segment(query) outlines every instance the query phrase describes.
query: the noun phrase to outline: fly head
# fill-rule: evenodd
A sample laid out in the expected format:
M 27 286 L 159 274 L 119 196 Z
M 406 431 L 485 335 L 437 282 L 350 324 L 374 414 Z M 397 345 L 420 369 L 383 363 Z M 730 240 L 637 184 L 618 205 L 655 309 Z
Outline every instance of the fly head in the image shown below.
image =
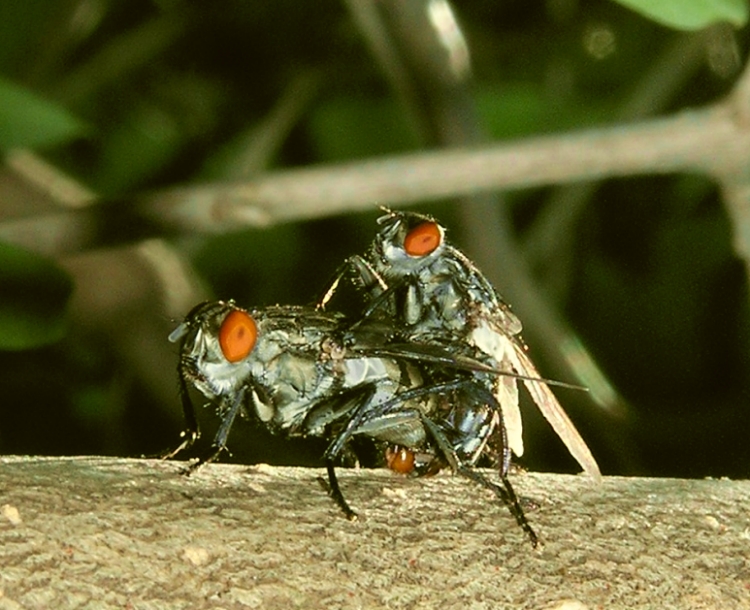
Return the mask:
M 445 230 L 434 218 L 412 212 L 389 211 L 377 220 L 381 228 L 371 246 L 369 258 L 378 272 L 388 281 L 407 275 L 416 273 L 440 256 L 445 246 Z
M 212 400 L 236 392 L 246 381 L 251 369 L 245 360 L 255 346 L 258 336 L 257 324 L 250 314 L 237 306 L 232 301 L 204 302 L 191 310 L 184 321 L 170 335 L 170 341 L 180 341 L 180 375 Z

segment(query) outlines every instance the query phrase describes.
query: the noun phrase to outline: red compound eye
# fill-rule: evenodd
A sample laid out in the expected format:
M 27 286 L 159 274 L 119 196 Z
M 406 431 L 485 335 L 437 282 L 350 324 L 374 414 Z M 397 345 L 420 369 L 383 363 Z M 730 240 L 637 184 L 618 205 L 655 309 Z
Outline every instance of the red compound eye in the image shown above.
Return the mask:
M 404 249 L 409 256 L 418 257 L 426 256 L 431 253 L 440 246 L 442 239 L 441 230 L 437 223 L 431 221 L 427 221 L 418 225 L 407 234 L 404 240 Z
M 226 317 L 221 326 L 219 333 L 219 341 L 222 352 L 225 358 L 230 362 L 237 362 L 245 358 L 252 350 L 255 345 L 257 338 L 257 327 L 255 322 L 251 316 L 245 312 L 240 310 L 235 310 Z
M 415 453 L 411 450 L 397 445 L 392 447 L 387 448 L 385 456 L 388 468 L 399 474 L 409 474 L 414 470 L 415 464 Z

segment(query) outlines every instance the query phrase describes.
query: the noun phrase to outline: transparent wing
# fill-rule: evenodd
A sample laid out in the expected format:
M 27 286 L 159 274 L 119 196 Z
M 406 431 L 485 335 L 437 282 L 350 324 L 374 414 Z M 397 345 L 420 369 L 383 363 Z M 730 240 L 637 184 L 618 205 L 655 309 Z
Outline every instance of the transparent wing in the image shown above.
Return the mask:
M 523 438 L 523 427 L 521 413 L 519 405 L 518 383 L 516 378 L 505 376 L 498 378 L 495 395 L 502 411 L 503 423 L 506 429 L 508 446 L 515 455 L 519 457 L 523 455 L 524 451 Z
M 545 418 L 586 473 L 597 481 L 601 480 L 601 473 L 597 463 L 585 442 L 546 383 L 523 378 L 524 383 L 532 398 Z M 539 373 L 524 350 L 523 346 L 520 342 L 512 341 L 514 348 L 509 356 L 515 361 L 514 368 L 525 376 L 539 378 Z
M 534 368 L 535 374 L 529 374 L 516 370 L 516 361 L 512 361 L 513 368 L 508 368 L 492 366 L 469 356 L 453 353 L 437 345 L 416 343 L 393 343 L 386 345 L 367 347 L 353 346 L 351 352 L 364 356 L 397 358 L 431 363 L 459 370 L 484 372 L 514 379 L 535 382 L 577 390 L 588 391 L 586 387 L 580 385 L 539 377 L 538 372 Z M 516 349 L 524 349 L 509 338 L 505 338 L 509 346 L 508 353 L 514 353 Z M 493 350 L 493 354 L 499 353 Z

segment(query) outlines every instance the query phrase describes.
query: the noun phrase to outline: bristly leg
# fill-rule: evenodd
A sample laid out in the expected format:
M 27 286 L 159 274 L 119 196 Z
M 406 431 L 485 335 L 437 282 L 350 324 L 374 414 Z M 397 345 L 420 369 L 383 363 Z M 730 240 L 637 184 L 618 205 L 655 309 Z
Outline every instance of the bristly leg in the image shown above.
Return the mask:
M 334 467 L 335 461 L 347 443 L 356 432 L 359 427 L 369 418 L 378 418 L 392 412 L 406 401 L 423 396 L 463 388 L 470 381 L 465 379 L 457 380 L 413 388 L 403 391 L 392 398 L 377 405 L 372 405 L 366 400 L 356 408 L 345 427 L 329 445 L 324 455 L 328 474 L 328 493 L 341 509 L 349 520 L 357 520 L 357 515 L 347 503 L 339 486 Z M 420 411 L 415 409 L 409 409 L 401 412 L 411 412 L 414 418 L 420 419 L 425 426 L 430 426 L 430 433 L 435 434 L 436 425 Z M 443 444 L 452 455 L 446 457 L 454 470 L 458 464 L 455 454 L 450 448 L 449 444 L 442 434 L 438 432 L 442 436 Z M 445 449 L 440 450 L 445 453 Z
M 162 452 L 158 457 L 161 459 L 171 459 L 181 452 L 190 448 L 200 437 L 200 432 L 193 404 L 190 398 L 187 386 L 186 377 L 186 372 L 193 363 L 191 358 L 181 357 L 178 367 L 180 390 L 180 396 L 184 415 L 185 427 L 180 436 L 182 440 L 176 448 Z
M 232 426 L 244 402 L 245 394 L 244 389 L 237 393 L 229 408 L 224 414 L 219 428 L 208 452 L 201 456 L 198 460 L 181 471 L 182 474 L 189 475 L 205 464 L 212 462 L 217 459 L 226 446 L 227 439 Z
M 427 416 L 422 415 L 422 421 L 426 429 L 433 438 L 438 448 L 455 471 L 464 476 L 476 482 L 495 493 L 509 509 L 518 524 L 526 533 L 535 549 L 538 545 L 538 537 L 528 522 L 514 490 L 507 476 L 508 467 L 505 458 L 501 464 L 500 476 L 503 486 L 498 485 L 490 481 L 479 472 L 460 461 L 440 428 Z M 488 399 L 497 406 L 494 399 L 491 395 L 486 395 Z M 504 433 L 504 426 L 501 419 L 500 428 Z M 481 395 L 487 394 L 483 389 Z
M 510 482 L 506 476 L 501 475 L 503 486 L 498 485 L 490 481 L 479 472 L 468 466 L 461 465 L 458 472 L 462 475 L 478 483 L 484 487 L 494 492 L 506 505 L 518 524 L 526 533 L 529 538 L 531 543 L 534 548 L 538 547 L 539 540 L 536 534 L 528 522 L 517 496 Z
M 335 501 L 349 521 L 356 521 L 358 517 L 357 513 L 351 509 L 340 489 L 337 477 L 335 473 L 334 461 L 331 459 L 326 459 L 326 465 L 328 476 L 328 483 L 321 477 L 317 478 L 331 498 Z

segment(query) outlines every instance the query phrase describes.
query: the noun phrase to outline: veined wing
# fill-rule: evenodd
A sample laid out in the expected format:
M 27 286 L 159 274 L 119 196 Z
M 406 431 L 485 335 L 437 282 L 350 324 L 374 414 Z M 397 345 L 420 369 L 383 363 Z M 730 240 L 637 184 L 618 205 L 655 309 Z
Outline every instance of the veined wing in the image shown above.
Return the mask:
M 352 351 L 363 356 L 382 357 L 387 357 L 431 363 L 459 370 L 483 372 L 525 381 L 542 383 L 571 389 L 587 391 L 585 387 L 575 384 L 539 377 L 535 369 L 536 374 L 529 374 L 512 370 L 506 370 L 486 364 L 472 357 L 453 353 L 444 348 L 436 345 L 420 343 L 394 343 L 386 345 L 373 347 L 353 347 Z
M 524 383 L 536 405 L 573 456 L 587 474 L 597 481 L 601 480 L 601 473 L 597 463 L 585 442 L 546 383 L 533 382 L 524 377 Z M 510 357 L 515 360 L 514 368 L 530 378 L 534 377 L 539 378 L 539 373 L 524 350 L 520 342 L 512 341 L 514 348 Z

